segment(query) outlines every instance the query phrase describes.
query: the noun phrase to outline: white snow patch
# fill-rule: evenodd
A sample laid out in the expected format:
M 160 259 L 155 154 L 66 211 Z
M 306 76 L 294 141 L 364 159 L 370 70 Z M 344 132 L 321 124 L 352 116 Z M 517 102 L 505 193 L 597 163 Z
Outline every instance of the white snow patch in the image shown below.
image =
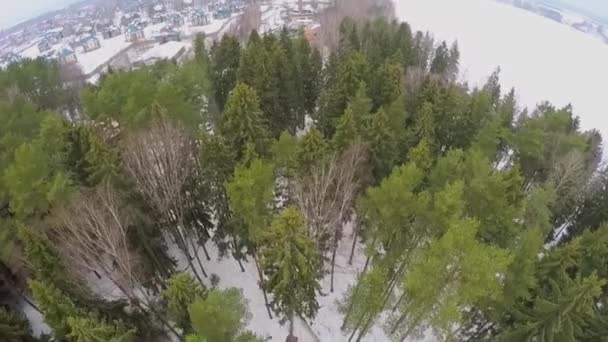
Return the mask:
M 132 45 L 132 43 L 126 41 L 124 35 L 120 35 L 109 39 L 104 40 L 98 37 L 101 45 L 99 49 L 85 53 L 81 53 L 77 54 L 77 60 L 81 67 L 84 74 L 86 75 L 91 73 L 117 55 Z

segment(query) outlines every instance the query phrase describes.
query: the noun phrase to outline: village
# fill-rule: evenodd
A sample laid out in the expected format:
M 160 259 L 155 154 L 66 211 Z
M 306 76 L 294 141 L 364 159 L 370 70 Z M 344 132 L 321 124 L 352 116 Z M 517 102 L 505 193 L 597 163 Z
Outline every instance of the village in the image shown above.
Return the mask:
M 0 33 L 0 68 L 21 60 L 41 58 L 58 61 L 61 65 L 76 66 L 81 79 L 94 83 L 109 69 L 120 70 L 150 65 L 164 59 L 178 62 L 189 57 L 192 51 L 192 41 L 195 35 L 203 32 L 209 42 L 228 32 L 236 33 L 244 15 L 258 17 L 253 20 L 254 27 L 264 33 L 287 27 L 291 32 L 305 31 L 310 40 L 315 40 L 319 26 L 314 16 L 330 3 L 326 1 L 276 0 L 261 2 L 251 2 L 243 0 L 218 0 L 212 1 L 190 0 L 170 0 L 147 2 L 140 0 L 105 1 L 102 5 L 85 3 L 67 8 L 52 15 L 36 20 L 33 24 Z

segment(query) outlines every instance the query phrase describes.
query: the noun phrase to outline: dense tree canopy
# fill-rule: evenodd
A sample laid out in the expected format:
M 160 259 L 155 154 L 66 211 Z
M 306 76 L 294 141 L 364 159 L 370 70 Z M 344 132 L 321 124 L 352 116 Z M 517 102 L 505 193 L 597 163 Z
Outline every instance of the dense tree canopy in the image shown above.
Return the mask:
M 227 34 L 207 48 L 204 35 L 194 37 L 194 59 L 178 63 L 163 61 L 151 66 L 108 72 L 96 85 L 88 85 L 77 95 L 62 76 L 62 65 L 40 59 L 13 64 L 0 71 L 0 337 L 1 341 L 31 341 L 30 330 L 21 317 L 17 303 L 30 302 L 41 312 L 57 341 L 162 341 L 169 336 L 187 342 L 255 342 L 263 339 L 245 328 L 251 315 L 241 290 L 217 286 L 217 276 L 206 273 L 214 255 L 235 257 L 243 273 L 253 269 L 269 315 L 290 322 L 289 336 L 298 317 L 313 322 L 320 308 L 318 296 L 334 289 L 337 250 L 352 233 L 352 254 L 364 250 L 366 263 L 338 306 L 344 318 L 340 330 L 361 342 L 375 325 L 396 341 L 430 332 L 439 341 L 603 341 L 608 334 L 608 171 L 602 164 L 602 138 L 597 131 L 582 131 L 574 109 L 545 103 L 526 109 L 517 104 L 514 91 L 502 92 L 498 68 L 481 88 L 459 83 L 459 44 L 435 41 L 429 33 L 413 32 L 409 25 L 380 18 L 366 21 L 348 18 L 336 27 L 339 37 L 331 47 L 318 49 L 300 32 L 252 33 L 244 44 Z M 112 287 L 115 297 L 104 296 L 94 279 Z

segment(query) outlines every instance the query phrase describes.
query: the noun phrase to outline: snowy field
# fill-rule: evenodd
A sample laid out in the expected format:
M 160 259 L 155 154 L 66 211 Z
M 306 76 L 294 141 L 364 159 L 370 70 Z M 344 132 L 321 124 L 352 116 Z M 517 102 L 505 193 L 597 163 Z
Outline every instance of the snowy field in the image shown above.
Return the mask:
M 575 114 L 581 117 L 582 129 L 598 128 L 605 139 L 608 139 L 608 110 L 604 104 L 608 80 L 608 46 L 596 38 L 532 13 L 490 0 L 395 0 L 397 15 L 400 19 L 409 22 L 413 29 L 432 32 L 437 39 L 458 40 L 461 54 L 461 76 L 472 85 L 482 84 L 498 65 L 501 69 L 501 79 L 504 91 L 515 86 L 521 104 L 530 107 L 543 100 L 548 100 L 559 106 L 572 103 Z
M 103 40 L 102 37 L 98 37 L 102 48 L 85 53 L 77 53 L 77 60 L 81 67 L 84 74 L 87 75 L 107 62 L 122 51 L 129 47 L 133 43 L 125 41 L 125 36 L 121 34 L 121 35 L 109 39 Z
M 318 298 L 320 309 L 315 320 L 311 322 L 296 321 L 294 334 L 299 338 L 299 342 L 347 342 L 349 335 L 341 332 L 340 328 L 343 316 L 338 311 L 337 301 L 343 299 L 349 285 L 354 284 L 357 275 L 363 268 L 365 261 L 363 253 L 363 246 L 358 244 L 352 266 L 348 264 L 352 242 L 352 227 L 349 223 L 344 230 L 344 237 L 340 244 L 336 258 L 336 263 L 334 283 L 334 292 L 330 294 L 329 287 L 330 280 L 328 275 L 321 281 L 322 293 Z M 226 288 L 234 287 L 242 289 L 253 316 L 247 328 L 259 335 L 269 337 L 271 342 L 284 342 L 288 333 L 288 324 L 281 325 L 277 317 L 270 319 L 266 310 L 262 293 L 258 286 L 258 277 L 254 262 L 249 257 L 249 262 L 243 262 L 246 272 L 241 272 L 237 262 L 234 258 L 228 256 L 218 261 L 216 247 L 208 242 L 207 248 L 211 257 L 211 262 L 206 260 L 202 251 L 200 253 L 208 275 L 215 274 L 220 277 L 219 288 Z M 363 341 L 370 342 L 386 342 L 390 340 L 384 333 L 381 327 L 378 325 L 373 327 Z M 172 255 L 179 260 L 179 266 L 182 270 L 187 268 L 187 264 L 178 250 L 172 249 Z M 431 339 L 424 342 L 432 342 Z

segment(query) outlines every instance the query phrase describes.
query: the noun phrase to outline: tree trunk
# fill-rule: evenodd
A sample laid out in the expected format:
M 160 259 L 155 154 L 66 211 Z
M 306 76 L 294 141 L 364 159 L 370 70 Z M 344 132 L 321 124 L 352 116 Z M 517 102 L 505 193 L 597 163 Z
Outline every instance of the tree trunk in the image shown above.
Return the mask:
M 351 248 L 351 252 L 349 258 L 348 264 L 351 265 L 353 261 L 355 249 L 356 249 L 356 245 L 358 237 L 360 226 L 358 219 L 357 221 L 357 227 L 355 228 L 352 245 Z
M 234 251 L 233 255 L 237 261 L 241 270 L 241 272 L 245 273 L 245 270 L 242 263 L 240 255 L 240 251 L 239 251 L 237 242 L 235 237 L 233 235 L 233 243 Z
M 344 330 L 345 327 L 348 319 L 351 313 L 354 303 L 354 299 L 359 289 L 359 281 L 357 281 L 357 284 L 352 295 L 353 299 L 349 305 L 344 318 L 342 326 L 341 325 L 341 330 Z M 366 272 L 368 268 L 371 258 L 371 256 L 367 256 L 365 264 L 364 267 L 362 271 L 359 275 L 359 277 L 363 276 Z
M 206 257 L 207 261 L 211 261 L 211 259 L 205 245 L 205 243 L 201 244 L 201 246 L 203 250 Z
M 405 259 L 401 262 L 401 264 L 396 272 L 391 279 L 389 286 L 385 291 L 384 294 L 384 298 L 382 306 L 383 309 L 385 307 L 396 284 L 398 279 L 400 278 L 409 258 L 409 251 L 408 254 Z
M 190 248 L 192 248 L 194 257 L 196 259 L 199 266 L 204 277 L 207 278 L 208 276 L 205 270 L 202 262 L 199 255 L 198 250 L 198 245 L 187 232 L 184 232 L 184 234 L 182 234 L 189 244 L 190 244 Z M 188 246 L 186 246 L 186 247 L 188 251 Z
M 357 337 L 356 342 L 360 342 L 367 332 L 373 320 L 374 315 L 370 315 L 370 316 L 363 327 L 360 331 L 358 338 Z
M 262 290 L 266 308 L 270 319 L 272 319 L 273 318 L 265 287 L 265 283 L 263 278 L 263 274 L 261 269 L 259 263 L 255 250 L 253 250 L 252 254 L 255 262 L 258 273 L 258 274 L 260 281 L 260 287 Z
M 395 312 L 398 308 L 401 303 L 405 297 L 406 296 L 406 292 L 404 291 L 399 298 L 397 302 L 393 307 L 391 312 Z
M 289 336 L 293 336 L 294 328 L 294 316 L 292 311 L 289 316 Z
M 333 241 L 333 246 L 331 262 L 331 266 L 330 285 L 330 292 L 333 293 L 334 291 L 334 282 L 335 262 L 338 244 L 337 237 L 337 233 L 335 233 Z

